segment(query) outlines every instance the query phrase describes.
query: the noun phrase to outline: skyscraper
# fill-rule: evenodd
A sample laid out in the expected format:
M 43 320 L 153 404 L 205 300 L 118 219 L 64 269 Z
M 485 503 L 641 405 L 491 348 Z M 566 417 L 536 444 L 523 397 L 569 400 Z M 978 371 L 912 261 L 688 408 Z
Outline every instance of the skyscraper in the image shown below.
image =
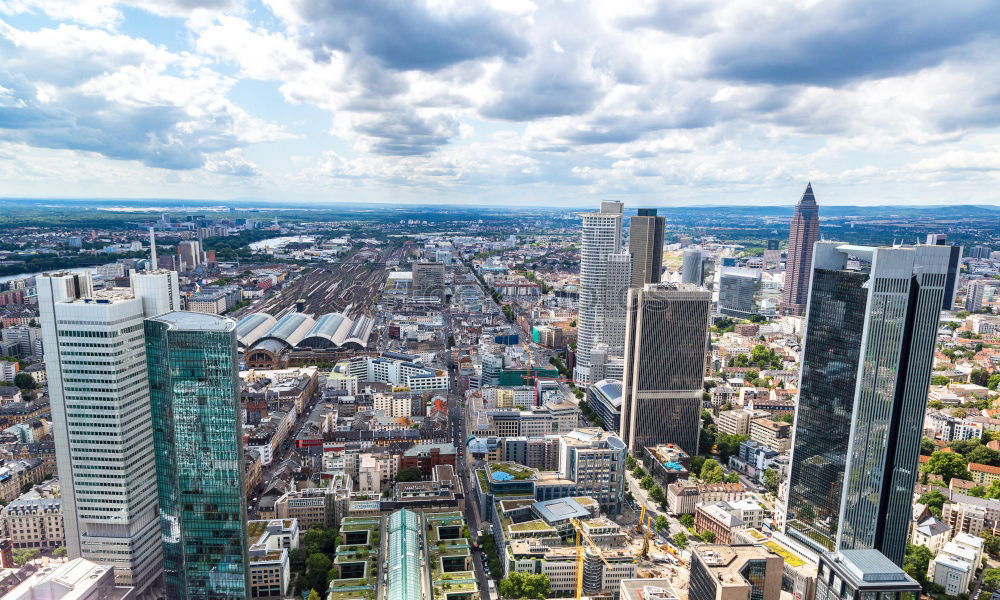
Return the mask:
M 790 227 L 782 305 L 787 314 L 800 315 L 804 310 L 808 295 L 813 246 L 819 239 L 819 212 L 810 182 L 795 208 Z
M 689 285 L 652 284 L 629 290 L 626 332 L 626 345 L 621 413 L 621 438 L 634 455 L 640 455 L 642 447 L 666 443 L 676 443 L 691 456 L 697 453 L 711 298 L 711 293 Z
M 89 274 L 54 273 L 36 277 L 58 468 L 61 485 L 67 551 L 70 558 L 81 557 L 114 568 L 117 583 L 144 589 L 157 578 L 161 567 L 155 475 L 143 329 L 143 318 L 179 306 L 176 273 L 145 274 L 133 289 L 94 290 Z
M 947 246 L 868 247 L 821 241 L 815 248 L 804 344 L 786 510 L 786 532 L 819 550 L 846 549 L 878 549 L 897 564 L 902 564 L 917 472 L 923 421 L 937 328 L 949 261 Z M 847 270 L 849 256 L 860 260 L 861 270 Z
M 236 342 L 236 323 L 232 319 L 212 314 L 174 311 L 145 321 L 153 436 L 156 459 L 156 477 L 160 514 L 160 532 L 163 542 L 163 566 L 167 597 L 173 600 L 243 600 L 248 599 L 246 510 L 243 479 L 243 454 L 239 412 L 238 360 Z
M 720 280 L 718 304 L 720 312 L 725 315 L 746 318 L 758 313 L 757 296 L 760 290 L 762 276 L 760 270 L 754 269 L 728 268 L 721 273 Z
M 629 249 L 632 259 L 631 287 L 640 287 L 648 283 L 660 283 L 662 268 L 665 218 L 657 215 L 657 209 L 640 209 L 637 216 L 630 217 Z
M 576 365 L 574 369 L 574 378 L 580 385 L 588 385 L 604 378 L 604 373 L 591 373 L 591 352 L 596 345 L 602 342 L 605 318 L 609 317 L 609 311 L 619 310 L 624 311 L 624 306 L 616 307 L 605 306 L 609 260 L 610 255 L 622 253 L 622 226 L 623 204 L 616 201 L 601 202 L 601 211 L 581 214 L 583 221 L 580 260 L 579 312 L 577 338 Z M 609 348 L 609 354 L 614 355 L 614 348 Z
M 928 234 L 926 240 L 926 244 L 931 245 L 946 246 L 950 248 L 950 257 L 948 274 L 942 308 L 944 310 L 952 310 L 954 307 L 954 301 L 963 250 L 961 246 L 953 245 L 948 246 L 947 241 L 946 234 Z
M 438 297 L 443 303 L 445 299 L 445 267 L 444 263 L 434 262 L 415 262 L 412 268 L 412 280 L 411 295 L 418 297 Z
M 682 282 L 686 284 L 690 284 L 699 286 L 703 285 L 704 275 L 703 271 L 704 257 L 700 248 L 691 248 L 684 250 L 682 257 Z

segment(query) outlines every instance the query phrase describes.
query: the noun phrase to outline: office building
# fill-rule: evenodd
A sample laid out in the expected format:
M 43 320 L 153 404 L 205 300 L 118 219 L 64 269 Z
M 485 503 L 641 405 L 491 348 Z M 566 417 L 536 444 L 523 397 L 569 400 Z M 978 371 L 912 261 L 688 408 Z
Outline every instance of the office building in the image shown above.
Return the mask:
M 145 321 L 146 343 L 160 517 L 160 531 L 163 542 L 163 566 L 166 595 L 173 600 L 245 600 L 249 592 L 247 557 L 248 553 L 242 441 L 241 437 L 236 322 L 229 318 L 201 313 L 174 311 Z
M 697 455 L 711 297 L 711 293 L 683 284 L 679 286 L 660 284 L 629 290 L 628 304 L 625 363 L 621 412 L 621 438 L 634 456 L 640 456 L 642 448 L 673 442 L 690 455 Z
M 820 554 L 816 587 L 815 600 L 864 600 L 872 598 L 883 600 L 910 600 L 921 596 L 921 586 L 899 567 L 876 550 L 845 550 Z
M 786 515 L 786 532 L 818 550 L 875 548 L 897 564 L 902 564 L 910 518 L 931 366 L 950 253 L 948 247 L 920 245 L 909 247 L 873 247 L 846 245 L 836 242 L 818 242 L 815 247 L 811 289 L 806 324 Z M 857 270 L 848 269 L 849 258 Z
M 689 600 L 778 600 L 780 596 L 783 565 L 783 558 L 760 545 L 741 545 L 701 544 L 692 551 Z
M 989 259 L 991 254 L 991 249 L 986 246 L 974 246 L 969 249 L 969 257 L 973 259 L 983 259 L 981 260 Z
M 411 295 L 415 297 L 437 297 L 441 302 L 445 302 L 445 264 L 438 262 L 416 262 L 412 268 L 412 282 Z
M 588 388 L 586 396 L 588 405 L 601 420 L 604 427 L 610 431 L 620 431 L 620 426 L 622 395 L 622 382 L 614 379 L 603 379 Z
M 638 209 L 638 215 L 630 218 L 629 246 L 632 262 L 631 287 L 641 287 L 649 283 L 659 283 L 661 276 L 663 257 L 664 228 L 665 218 L 657 215 L 657 209 Z
M 604 305 L 609 267 L 609 256 L 622 253 L 622 220 L 623 206 L 621 202 L 602 202 L 600 211 L 581 214 L 583 223 L 580 256 L 579 312 L 577 336 L 576 364 L 574 368 L 574 381 L 585 386 L 605 378 L 605 372 L 591 372 L 591 353 L 595 346 L 602 343 L 605 321 L 614 310 L 625 307 L 609 307 Z M 615 348 L 609 348 L 608 353 L 615 356 Z M 623 266 L 619 260 L 617 267 Z
M 683 251 L 682 259 L 682 283 L 699 286 L 703 285 L 704 279 L 704 266 L 705 258 L 700 248 L 690 248 Z
M 43 567 L 33 573 L 2 597 L 6 600 L 111 600 L 138 598 L 134 588 L 116 585 L 114 571 L 111 567 L 97 564 L 82 558 L 77 558 L 61 564 L 51 564 Z
M 576 482 L 576 494 L 589 497 L 599 502 L 604 510 L 612 514 L 620 514 L 624 495 L 626 451 L 624 443 L 616 435 L 597 428 L 582 428 L 563 435 L 560 439 L 559 456 L 559 473 L 562 478 Z
M 790 227 L 783 294 L 782 307 L 787 314 L 800 315 L 805 309 L 809 291 L 813 246 L 819 239 L 819 211 L 810 182 L 796 206 Z
M 725 315 L 741 318 L 748 318 L 758 312 L 756 298 L 761 286 L 761 271 L 757 270 L 730 268 L 722 272 L 720 277 L 719 300 L 719 312 Z
M 68 558 L 80 557 L 113 568 L 118 585 L 135 586 L 140 593 L 157 578 L 161 567 L 155 472 L 143 326 L 143 320 L 180 299 L 175 276 L 139 277 L 135 289 L 119 288 L 95 291 L 89 274 L 52 273 L 36 278 L 46 362 Z
M 946 234 L 928 234 L 926 240 L 926 245 L 946 246 L 950 248 L 950 255 L 948 271 L 948 275 L 946 281 L 944 298 L 942 308 L 944 310 L 953 310 L 954 306 L 954 302 L 962 256 L 962 247 L 954 245 L 947 246 L 946 238 Z

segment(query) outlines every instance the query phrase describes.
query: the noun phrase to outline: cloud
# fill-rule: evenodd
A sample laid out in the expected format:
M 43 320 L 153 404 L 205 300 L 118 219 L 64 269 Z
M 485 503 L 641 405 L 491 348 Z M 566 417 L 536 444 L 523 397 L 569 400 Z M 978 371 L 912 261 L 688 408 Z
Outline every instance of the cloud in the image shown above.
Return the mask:
M 261 175 L 260 171 L 256 165 L 246 160 L 243 155 L 242 149 L 234 148 L 224 152 L 206 156 L 205 169 L 211 172 L 225 175 L 229 175 L 241 177 L 251 177 Z
M 0 50 L 7 59 L 0 69 L 0 85 L 5 91 L 0 109 L 0 137 L 38 147 L 97 153 L 110 159 L 138 161 L 149 167 L 179 170 L 193 169 L 205 166 L 208 155 L 238 149 L 250 143 L 285 138 L 282 129 L 254 118 L 225 98 L 232 81 L 182 56 L 172 55 L 162 49 L 122 35 L 64 25 L 28 33 L 6 26 L 0 29 Z M 67 63 L 50 70 L 48 64 L 65 56 Z
M 950 4 L 926 0 L 904 3 L 890 1 L 833 0 L 819 3 L 753 3 L 727 11 L 732 26 L 708 40 L 710 55 L 708 74 L 717 78 L 780 84 L 812 84 L 836 86 L 863 78 L 899 75 L 938 65 L 959 48 L 984 36 L 995 37 L 1000 31 L 996 4 L 989 0 L 975 0 Z
M 446 115 L 440 115 L 424 118 L 412 111 L 379 114 L 374 118 L 361 123 L 354 128 L 357 133 L 368 138 L 368 149 L 378 154 L 398 156 L 409 156 L 429 153 L 448 143 L 451 138 L 458 134 L 459 124 L 457 120 Z
M 275 11 L 299 25 L 303 43 L 321 60 L 332 50 L 360 53 L 376 58 L 384 67 L 396 70 L 436 71 L 461 62 L 492 57 L 516 57 L 525 54 L 526 46 L 517 34 L 514 21 L 511 16 L 477 3 L 434 4 L 425 1 L 387 0 L 376 2 L 356 2 L 349 0 L 289 0 L 272 4 L 282 4 Z

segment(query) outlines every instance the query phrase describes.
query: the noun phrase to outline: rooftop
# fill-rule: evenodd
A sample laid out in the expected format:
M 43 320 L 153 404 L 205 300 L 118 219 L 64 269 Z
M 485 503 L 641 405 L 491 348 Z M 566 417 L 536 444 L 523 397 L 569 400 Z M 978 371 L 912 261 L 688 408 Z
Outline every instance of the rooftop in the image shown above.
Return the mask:
M 167 323 L 172 330 L 225 332 L 235 330 L 236 322 L 230 318 L 218 315 L 205 313 L 182 311 L 172 311 L 150 319 L 152 320 Z

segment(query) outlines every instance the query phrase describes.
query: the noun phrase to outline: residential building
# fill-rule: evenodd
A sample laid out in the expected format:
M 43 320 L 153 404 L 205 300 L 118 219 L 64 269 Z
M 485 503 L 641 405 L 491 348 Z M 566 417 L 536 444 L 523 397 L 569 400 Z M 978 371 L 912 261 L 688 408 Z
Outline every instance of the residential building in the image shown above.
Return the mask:
M 978 537 L 983 531 L 994 531 L 1000 528 L 1000 500 L 976 497 L 952 491 L 942 508 L 942 519 L 951 529 L 954 534 L 965 533 Z
M 581 214 L 583 223 L 580 256 L 579 312 L 578 320 L 576 360 L 573 380 L 585 386 L 605 378 L 605 372 L 591 372 L 591 352 L 602 340 L 605 319 L 615 316 L 616 311 L 625 311 L 623 306 L 604 306 L 604 297 L 607 285 L 609 255 L 622 253 L 622 229 L 623 207 L 621 202 L 602 202 L 600 211 Z M 615 355 L 615 349 L 611 349 L 610 354 Z
M 698 485 L 688 480 L 678 480 L 666 487 L 667 502 L 669 510 L 675 515 L 690 514 L 694 514 L 699 500 L 699 496 Z
M 921 595 L 921 586 L 892 561 L 875 549 L 858 549 L 824 553 L 820 555 L 815 600 L 862 600 L 876 597 L 882 600 L 910 600 Z
M 694 547 L 692 552 L 689 600 L 778 600 L 781 591 L 782 557 L 761 546 L 751 545 L 740 545 L 702 544 Z
M 765 416 L 765 413 L 742 409 L 736 409 L 720 412 L 716 417 L 715 421 L 718 432 L 723 434 L 749 436 L 750 432 L 750 424 L 753 419 Z
M 947 524 L 936 517 L 932 515 L 924 518 L 914 524 L 910 540 L 910 544 L 923 546 L 927 547 L 931 552 L 936 554 L 944 544 L 951 536 L 951 529 Z
M 949 259 L 949 248 L 939 246 L 887 247 L 856 246 L 824 241 L 814 245 L 812 274 L 786 510 L 786 533 L 819 550 L 875 548 L 897 564 L 902 564 L 910 520 L 928 386 Z
M 40 318 L 42 325 L 54 441 L 59 477 L 68 558 L 80 557 L 113 568 L 117 585 L 133 587 L 140 593 L 158 577 L 162 565 L 158 522 L 155 469 L 143 319 L 180 307 L 175 277 L 168 274 L 138 278 L 134 287 L 95 291 L 89 274 L 55 273 L 36 277 Z
M 665 220 L 664 216 L 657 216 L 657 209 L 639 208 L 637 216 L 630 217 L 629 238 L 629 251 L 632 269 L 631 282 L 631 287 L 641 287 L 650 283 L 659 283 L 663 266 L 663 253 Z
M 977 553 L 976 548 L 971 548 L 961 543 L 946 542 L 931 561 L 928 569 L 929 579 L 934 583 L 943 587 L 947 594 L 953 596 L 969 593 L 976 572 L 980 565 L 981 553 Z
M 697 483 L 699 498 L 699 502 L 706 503 L 718 502 L 722 501 L 729 502 L 735 502 L 744 499 L 747 490 L 745 485 L 741 483 Z
M 239 371 L 235 321 L 221 316 L 201 313 L 173 311 L 146 320 L 145 327 L 157 481 L 166 595 L 173 600 L 245 600 L 250 592 L 247 564 L 247 518 L 239 411 Z
M 626 345 L 620 434 L 630 451 L 637 457 L 643 448 L 672 442 L 691 455 L 697 454 L 705 366 L 711 293 L 684 285 L 651 285 L 629 290 L 628 299 Z
M 65 534 L 63 512 L 60 498 L 58 479 L 52 479 L 29 490 L 0 509 L 0 538 L 10 539 L 14 548 L 28 548 L 51 549 L 65 545 Z
M 819 211 L 810 182 L 796 205 L 790 228 L 786 264 L 782 306 L 786 314 L 799 315 L 805 312 L 810 286 L 812 256 L 814 245 L 819 239 Z
M 414 468 L 419 469 L 422 479 L 429 479 L 435 467 L 439 465 L 450 465 L 455 468 L 456 463 L 457 451 L 454 445 L 450 443 L 441 443 L 439 444 L 417 444 L 404 451 L 400 461 L 400 469 Z
M 780 453 L 788 451 L 791 445 L 791 425 L 787 423 L 764 418 L 759 418 L 751 421 L 749 434 L 751 440 L 756 441 L 768 448 Z

